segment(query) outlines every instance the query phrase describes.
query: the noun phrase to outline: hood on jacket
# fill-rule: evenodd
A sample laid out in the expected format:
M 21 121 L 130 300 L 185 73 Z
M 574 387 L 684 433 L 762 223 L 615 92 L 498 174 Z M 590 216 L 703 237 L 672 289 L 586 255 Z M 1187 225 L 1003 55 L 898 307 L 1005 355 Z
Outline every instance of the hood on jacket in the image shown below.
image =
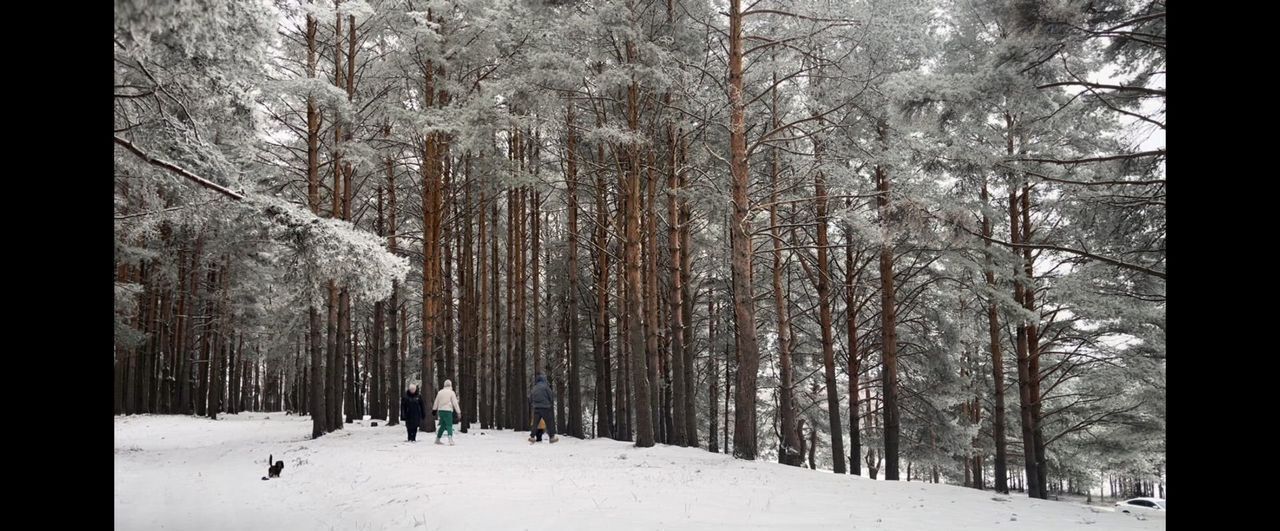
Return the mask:
M 446 388 L 451 388 L 452 386 L 451 380 L 446 379 L 444 382 L 443 387 Z
M 536 375 L 535 376 L 535 382 L 534 380 L 535 385 L 539 383 L 546 383 L 547 379 L 545 375 L 540 373 Z

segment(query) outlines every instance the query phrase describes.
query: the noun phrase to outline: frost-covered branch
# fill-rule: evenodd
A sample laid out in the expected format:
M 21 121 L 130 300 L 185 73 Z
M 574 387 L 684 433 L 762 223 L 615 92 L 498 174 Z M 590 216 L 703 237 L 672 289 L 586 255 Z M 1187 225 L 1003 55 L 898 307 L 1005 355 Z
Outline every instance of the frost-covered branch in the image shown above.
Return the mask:
M 233 191 L 197 175 L 171 162 L 152 156 L 127 140 L 115 135 L 114 142 L 150 164 L 160 167 L 195 182 L 204 187 L 218 192 L 237 200 L 243 200 L 245 196 L 240 193 Z

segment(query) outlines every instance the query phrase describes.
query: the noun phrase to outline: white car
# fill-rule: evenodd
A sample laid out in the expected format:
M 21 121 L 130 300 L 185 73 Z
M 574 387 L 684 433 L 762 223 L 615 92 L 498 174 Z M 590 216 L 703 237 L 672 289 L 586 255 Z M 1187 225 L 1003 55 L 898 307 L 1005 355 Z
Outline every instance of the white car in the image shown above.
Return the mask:
M 1165 499 L 1157 498 L 1142 497 L 1122 501 L 1115 504 L 1118 511 L 1125 513 L 1142 513 L 1163 512 L 1166 510 L 1165 503 Z

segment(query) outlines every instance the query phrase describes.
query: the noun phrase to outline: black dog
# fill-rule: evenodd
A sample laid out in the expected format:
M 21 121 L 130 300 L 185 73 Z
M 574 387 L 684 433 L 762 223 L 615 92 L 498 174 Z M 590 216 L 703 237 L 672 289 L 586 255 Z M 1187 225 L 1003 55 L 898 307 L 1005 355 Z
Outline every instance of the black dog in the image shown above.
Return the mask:
M 276 461 L 273 465 L 269 466 L 268 473 L 268 477 L 263 477 L 262 480 L 267 480 L 270 478 L 279 478 L 284 465 L 283 461 Z M 272 460 L 274 455 L 269 455 L 269 464 Z

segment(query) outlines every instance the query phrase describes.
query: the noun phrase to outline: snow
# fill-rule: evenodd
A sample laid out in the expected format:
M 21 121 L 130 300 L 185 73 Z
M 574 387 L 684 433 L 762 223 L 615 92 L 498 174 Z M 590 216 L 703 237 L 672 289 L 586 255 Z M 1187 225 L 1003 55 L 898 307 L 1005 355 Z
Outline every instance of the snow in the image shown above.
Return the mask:
M 455 433 L 456 446 L 433 446 L 433 434 L 420 432 L 417 443 L 407 443 L 404 427 L 345 425 L 343 430 L 310 440 L 310 418 L 273 413 L 246 413 L 213 420 L 183 416 L 141 416 L 115 417 L 115 529 L 608 529 L 874 529 L 911 531 L 944 529 L 1125 530 L 1165 529 L 1164 517 L 1139 518 L 1077 503 L 1036 500 L 946 485 L 879 481 L 794 468 L 766 462 L 747 462 L 697 449 L 662 446 L 646 449 L 609 439 L 579 440 L 563 436 L 558 444 L 527 444 L 527 433 L 474 429 L 468 434 Z M 268 454 L 286 463 L 281 478 L 265 481 Z

